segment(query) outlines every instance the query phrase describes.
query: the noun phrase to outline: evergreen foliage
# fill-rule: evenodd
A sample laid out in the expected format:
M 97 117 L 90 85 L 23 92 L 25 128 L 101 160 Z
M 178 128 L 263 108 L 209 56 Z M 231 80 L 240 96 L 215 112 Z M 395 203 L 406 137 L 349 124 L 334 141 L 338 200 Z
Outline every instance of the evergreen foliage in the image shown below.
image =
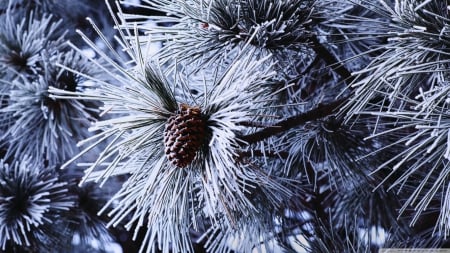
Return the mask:
M 0 6 L 0 245 L 3 252 L 111 252 L 110 245 L 119 245 L 124 252 L 376 252 L 381 248 L 439 248 L 448 246 L 450 231 L 450 118 L 448 114 L 450 99 L 450 0 L 144 0 L 136 1 L 2 0 Z

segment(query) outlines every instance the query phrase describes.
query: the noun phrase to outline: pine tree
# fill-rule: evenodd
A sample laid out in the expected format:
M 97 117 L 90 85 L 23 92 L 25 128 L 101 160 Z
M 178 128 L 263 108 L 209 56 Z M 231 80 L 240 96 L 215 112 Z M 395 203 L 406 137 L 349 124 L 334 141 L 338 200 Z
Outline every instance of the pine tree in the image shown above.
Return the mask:
M 448 246 L 450 231 L 450 163 L 449 105 L 450 0 L 180 0 L 102 1 L 5 0 L 0 3 L 0 100 L 0 245 L 3 252 L 110 252 L 109 245 L 119 244 L 124 252 L 376 252 L 381 248 L 439 248 Z

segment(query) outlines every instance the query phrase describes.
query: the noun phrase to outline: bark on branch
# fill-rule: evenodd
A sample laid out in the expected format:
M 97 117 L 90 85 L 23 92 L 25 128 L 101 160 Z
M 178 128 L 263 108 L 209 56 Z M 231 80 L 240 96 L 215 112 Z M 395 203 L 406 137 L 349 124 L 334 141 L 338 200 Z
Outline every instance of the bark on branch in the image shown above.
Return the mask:
M 239 139 L 249 144 L 255 143 L 284 132 L 290 129 L 304 124 L 308 122 L 329 116 L 334 114 L 336 109 L 347 99 L 343 98 L 327 104 L 320 104 L 315 108 L 311 110 L 285 119 L 279 122 L 272 126 L 263 129 L 254 133 L 248 135 L 240 136 Z

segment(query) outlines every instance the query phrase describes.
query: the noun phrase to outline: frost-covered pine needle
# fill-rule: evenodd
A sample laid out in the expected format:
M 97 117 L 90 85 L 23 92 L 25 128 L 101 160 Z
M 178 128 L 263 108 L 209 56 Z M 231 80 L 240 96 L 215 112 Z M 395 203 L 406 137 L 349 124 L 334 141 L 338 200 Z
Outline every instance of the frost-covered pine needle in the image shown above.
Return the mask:
M 263 66 L 272 66 L 267 57 L 255 61 L 252 52 L 239 58 L 228 67 L 212 71 L 198 69 L 198 73 L 204 73 L 203 90 L 198 94 L 191 93 L 191 86 L 199 88 L 198 81 L 183 71 L 166 70 L 155 61 L 148 60 L 139 37 L 130 37 L 130 30 L 120 29 L 121 43 L 132 61 L 126 61 L 117 53 L 106 54 L 84 35 L 85 40 L 103 60 L 90 59 L 92 63 L 111 75 L 112 82 L 99 82 L 95 77 L 85 76 L 100 85 L 95 89 L 79 92 L 50 88 L 51 99 L 81 99 L 101 102 L 109 118 L 95 123 L 91 130 L 99 132 L 79 145 L 87 144 L 85 150 L 65 164 L 72 163 L 90 149 L 106 141 L 106 145 L 95 161 L 86 170 L 84 181 L 94 180 L 103 184 L 109 178 L 116 175 L 129 175 L 128 179 L 100 213 L 104 213 L 110 207 L 108 214 L 111 218 L 108 226 L 115 226 L 124 221 L 126 229 L 134 229 L 136 235 L 142 225 L 148 227 L 141 252 L 154 252 L 158 247 L 164 252 L 180 252 L 193 251 L 188 231 L 198 229 L 197 220 L 201 218 L 220 226 L 233 228 L 243 216 L 256 217 L 258 210 L 252 201 L 252 192 L 260 187 L 269 201 L 266 205 L 275 206 L 293 193 L 284 185 L 284 180 L 279 180 L 263 167 L 258 166 L 240 155 L 239 151 L 244 143 L 237 137 L 252 130 L 244 124 L 255 120 L 255 116 L 267 99 L 266 82 L 274 73 Z M 185 152 L 191 152 L 194 134 L 195 138 L 195 157 L 179 165 L 174 159 L 183 159 Z M 201 137 L 191 131 L 202 131 Z M 203 127 L 198 121 L 205 125 L 205 130 L 195 130 Z M 106 55 L 114 55 L 118 59 L 113 59 Z M 69 66 L 65 66 L 68 71 L 73 69 Z M 174 143 L 168 142 L 172 139 L 177 139 Z M 189 134 L 180 136 L 179 132 Z
M 53 55 L 63 47 L 64 34 L 61 30 L 61 20 L 56 22 L 53 17 L 48 15 L 41 17 L 36 17 L 33 13 L 27 14 L 27 18 L 20 17 L 20 19 L 11 13 L 9 13 L 14 11 L 8 9 L 6 14 L 0 17 L 0 67 L 5 69 L 7 74 L 1 79 L 11 81 L 20 76 L 33 76 L 44 71 L 41 64 L 45 55 Z M 7 84 L 1 84 L 2 87 Z
M 60 163 L 73 156 L 77 151 L 76 142 L 89 136 L 87 129 L 96 117 L 98 109 L 95 103 L 78 100 L 56 99 L 50 97 L 48 93 L 49 87 L 57 88 L 70 91 L 79 91 L 89 88 L 91 84 L 79 73 L 88 73 L 99 78 L 95 69 L 91 64 L 74 51 L 51 56 L 44 63 L 45 74 L 29 78 L 23 77 L 13 81 L 9 92 L 5 93 L 9 97 L 7 106 L 0 109 L 1 114 L 8 115 L 3 121 L 7 128 L 3 134 L 2 139 L 8 148 L 6 157 L 20 157 L 26 155 L 32 157 L 38 161 L 43 159 L 53 165 Z M 56 67 L 53 62 L 58 62 L 72 67 L 77 72 L 71 72 Z
M 243 1 L 223 0 L 199 0 L 177 1 L 158 0 L 154 1 L 146 0 L 138 4 L 126 1 L 124 3 L 146 9 L 168 13 L 165 15 L 148 17 L 143 15 L 124 14 L 124 19 L 128 22 L 124 25 L 137 24 L 139 28 L 151 35 L 151 40 L 161 42 L 165 45 L 158 54 L 162 58 L 167 58 L 200 63 L 222 62 L 242 49 L 243 45 L 250 44 L 257 48 L 263 57 L 269 53 L 274 53 L 275 56 L 288 56 L 287 50 L 294 54 L 302 53 L 311 30 L 307 28 L 314 14 L 316 0 L 247 0 Z M 279 57 L 280 61 L 287 60 Z
M 396 2 L 392 8 L 385 0 L 382 8 L 379 12 L 385 15 L 386 20 L 373 19 L 374 25 L 384 24 L 386 32 L 379 35 L 387 39 L 387 44 L 380 46 L 386 49 L 362 70 L 354 73 L 359 77 L 353 85 L 354 91 L 354 96 L 343 109 L 350 118 L 374 105 L 378 107 L 384 106 L 385 110 L 392 111 L 404 108 L 406 105 L 402 98 L 411 98 L 419 94 L 419 88 L 425 90 L 432 89 L 447 76 L 449 62 L 448 57 L 450 50 L 449 14 L 447 7 L 450 3 L 449 1 L 429 1 L 405 0 Z M 369 9 L 374 7 L 369 3 L 360 3 Z
M 66 184 L 59 181 L 58 177 L 51 168 L 44 168 L 40 165 L 33 163 L 31 159 L 26 157 L 9 165 L 2 161 L 0 163 L 0 246 L 3 251 L 7 245 L 17 245 L 25 249 L 28 247 L 37 249 L 42 247 L 41 243 L 49 242 L 58 238 L 48 238 L 55 233 L 50 233 L 56 225 L 55 224 L 61 216 L 61 212 L 69 210 L 74 205 L 73 201 L 67 193 Z

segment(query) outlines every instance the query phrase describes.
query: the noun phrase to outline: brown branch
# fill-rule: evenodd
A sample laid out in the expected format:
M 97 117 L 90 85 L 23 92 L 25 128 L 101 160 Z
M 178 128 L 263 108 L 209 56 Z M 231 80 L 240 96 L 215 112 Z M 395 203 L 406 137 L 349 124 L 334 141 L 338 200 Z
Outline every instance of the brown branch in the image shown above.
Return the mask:
M 240 136 L 240 139 L 249 144 L 255 143 L 263 140 L 310 121 L 326 117 L 332 115 L 335 111 L 348 97 L 344 97 L 328 104 L 320 104 L 315 108 L 309 111 L 283 120 L 272 126 L 266 127 L 259 131 L 248 135 Z M 349 84 L 354 80 L 354 77 L 341 61 L 338 60 L 325 46 L 320 43 L 319 39 L 316 36 L 312 36 L 307 38 L 311 44 L 312 48 L 320 58 L 324 60 L 331 68 Z
M 285 119 L 279 122 L 272 126 L 263 129 L 254 133 L 238 137 L 239 139 L 249 144 L 255 143 L 263 140 L 270 137 L 286 131 L 297 126 L 305 124 L 307 122 L 323 118 L 330 115 L 334 114 L 336 108 L 338 108 L 347 98 L 342 98 L 328 104 L 320 104 L 315 108 L 311 110 Z
M 346 68 L 344 64 L 335 57 L 325 46 L 320 43 L 319 39 L 315 36 L 312 36 L 308 38 L 309 42 L 312 44 L 312 48 L 318 56 L 324 60 L 333 70 L 335 72 L 339 75 L 349 84 L 354 80 L 354 76 L 352 76 L 351 72 Z
M 252 151 L 238 151 L 239 156 L 244 157 L 262 156 L 275 157 L 279 157 L 285 159 L 287 159 L 289 155 L 288 152 L 279 152 L 269 151 L 263 152 L 260 150 L 254 150 Z

